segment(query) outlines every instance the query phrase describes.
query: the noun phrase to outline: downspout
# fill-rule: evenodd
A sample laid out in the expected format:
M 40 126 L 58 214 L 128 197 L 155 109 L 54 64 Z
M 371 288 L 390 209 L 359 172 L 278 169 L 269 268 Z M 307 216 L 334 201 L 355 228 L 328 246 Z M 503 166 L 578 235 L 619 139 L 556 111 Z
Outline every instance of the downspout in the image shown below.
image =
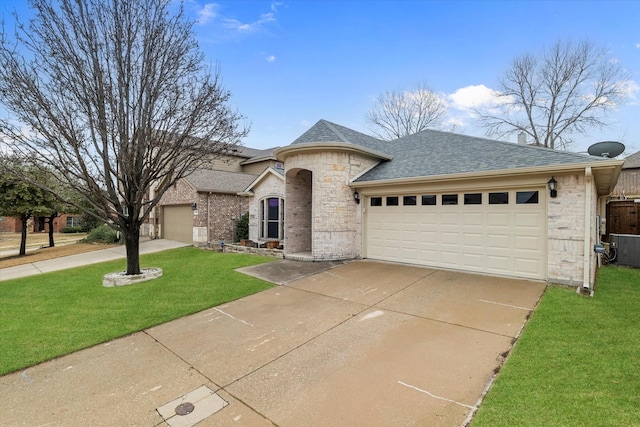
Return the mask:
M 591 241 L 591 225 L 592 221 L 591 214 L 593 179 L 592 171 L 591 167 L 585 167 L 585 193 L 584 226 L 584 243 L 583 266 L 583 279 L 582 290 L 589 292 L 593 296 L 593 289 L 591 289 L 590 280 L 590 274 L 591 270 L 590 265 L 590 261 L 592 248 Z

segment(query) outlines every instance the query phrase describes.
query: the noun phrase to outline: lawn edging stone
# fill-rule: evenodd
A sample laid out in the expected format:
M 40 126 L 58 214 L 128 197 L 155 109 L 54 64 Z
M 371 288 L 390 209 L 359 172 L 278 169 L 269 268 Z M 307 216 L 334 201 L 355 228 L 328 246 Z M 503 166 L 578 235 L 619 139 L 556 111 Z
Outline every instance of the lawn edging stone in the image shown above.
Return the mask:
M 102 283 L 104 287 L 113 287 L 124 286 L 143 282 L 161 277 L 163 274 L 163 269 L 152 267 L 150 268 L 141 269 L 141 274 L 131 275 L 127 275 L 126 271 L 104 274 Z

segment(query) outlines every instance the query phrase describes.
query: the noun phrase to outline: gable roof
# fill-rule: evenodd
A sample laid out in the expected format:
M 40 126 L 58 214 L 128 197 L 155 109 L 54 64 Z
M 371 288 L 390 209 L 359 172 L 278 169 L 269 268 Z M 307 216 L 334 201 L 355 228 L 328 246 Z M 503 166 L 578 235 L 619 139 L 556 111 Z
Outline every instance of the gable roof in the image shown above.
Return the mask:
M 592 163 L 608 160 L 602 158 L 583 154 L 559 151 L 533 146 L 520 145 L 512 143 L 433 130 L 427 130 L 386 143 L 386 151 L 391 151 L 394 160 L 381 163 L 355 180 L 361 182 L 417 177 L 421 177 L 519 169 L 537 167 Z
M 198 169 L 185 178 L 198 192 L 210 192 L 228 194 L 235 194 L 244 190 L 256 177 L 256 175 L 241 173 L 207 169 Z
M 272 167 L 268 167 L 258 176 L 246 186 L 242 192 L 239 192 L 240 195 L 252 195 L 254 187 L 261 183 L 268 175 L 273 175 L 279 178 L 284 182 L 284 170 Z
M 625 169 L 640 168 L 640 151 L 636 153 L 629 156 L 624 159 L 624 163 L 621 169 Z

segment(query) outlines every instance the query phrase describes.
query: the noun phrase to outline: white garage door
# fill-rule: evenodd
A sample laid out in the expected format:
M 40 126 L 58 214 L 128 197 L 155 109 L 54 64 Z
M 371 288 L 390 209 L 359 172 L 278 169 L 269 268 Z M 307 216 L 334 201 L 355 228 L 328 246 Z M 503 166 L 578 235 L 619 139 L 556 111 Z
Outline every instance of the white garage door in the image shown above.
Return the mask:
M 189 243 L 193 243 L 193 212 L 190 205 L 178 205 L 176 206 L 164 206 L 163 209 L 162 236 L 166 239 Z
M 368 258 L 507 276 L 546 280 L 546 206 L 544 189 L 520 189 L 512 190 L 465 193 L 390 195 L 373 196 L 366 199 L 364 230 L 364 256 Z

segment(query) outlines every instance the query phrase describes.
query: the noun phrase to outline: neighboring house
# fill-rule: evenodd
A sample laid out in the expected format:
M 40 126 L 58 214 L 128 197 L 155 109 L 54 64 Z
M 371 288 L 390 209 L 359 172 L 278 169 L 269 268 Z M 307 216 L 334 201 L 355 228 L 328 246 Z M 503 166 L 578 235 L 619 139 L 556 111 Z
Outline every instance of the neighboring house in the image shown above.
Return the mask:
M 233 150 L 219 156 L 211 161 L 206 167 L 197 170 L 187 177 L 176 182 L 164 195 L 150 216 L 141 234 L 152 237 L 158 236 L 163 238 L 191 243 L 199 246 L 216 245 L 222 242 L 230 243 L 236 240 L 236 225 L 241 216 L 249 210 L 249 198 L 238 195 L 265 170 L 271 167 L 282 166 L 273 155 L 274 149 L 258 150 L 245 147 L 238 147 Z
M 61 233 L 65 227 L 80 226 L 81 215 L 62 214 L 54 219 L 54 224 L 53 231 L 56 233 Z M 22 231 L 22 223 L 20 218 L 10 217 L 3 217 L 0 223 L 0 232 L 6 232 L 17 233 Z M 36 217 L 28 219 L 28 232 L 48 232 L 48 218 L 44 217 Z
M 622 234 L 629 234 L 640 235 L 640 151 L 624 159 L 621 172 L 616 185 L 612 192 L 610 200 L 607 205 L 606 224 L 606 231 L 607 237 L 609 233 Z
M 597 259 L 593 245 L 599 242 L 596 217 L 604 214 L 606 199 L 615 184 L 621 169 L 622 161 L 429 130 L 390 142 L 386 142 L 321 119 L 290 145 L 276 150 L 275 155 L 284 165 L 283 180 L 278 171 L 269 171 L 250 184 L 244 193 L 253 195 L 251 211 L 257 215 L 251 223 L 251 236 L 268 237 L 269 226 L 264 224 L 259 201 L 280 198 L 283 217 L 276 219 L 284 229 L 284 252 L 286 258 L 318 261 L 363 258 L 412 264 L 492 275 L 515 277 L 588 287 L 593 286 Z M 557 183 L 557 191 L 551 196 L 549 181 Z

